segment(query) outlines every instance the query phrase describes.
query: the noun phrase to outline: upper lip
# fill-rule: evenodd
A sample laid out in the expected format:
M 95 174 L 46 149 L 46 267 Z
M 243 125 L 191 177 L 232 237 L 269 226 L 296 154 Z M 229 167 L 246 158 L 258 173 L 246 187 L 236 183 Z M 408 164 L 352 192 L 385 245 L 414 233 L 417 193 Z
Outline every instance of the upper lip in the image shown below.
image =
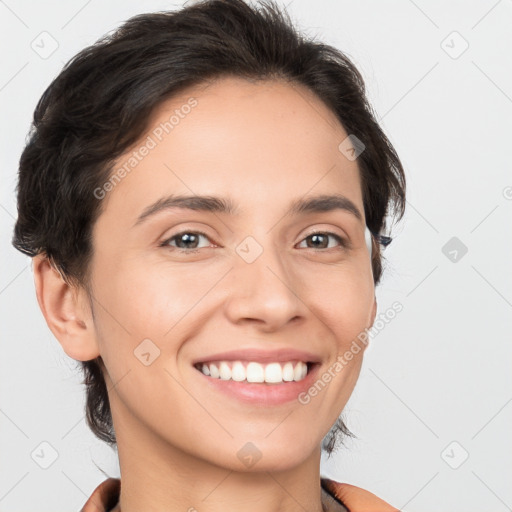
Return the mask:
M 205 362 L 222 361 L 232 361 L 241 360 L 258 362 L 262 363 L 271 362 L 285 362 L 293 360 L 297 360 L 305 362 L 319 363 L 321 359 L 318 355 L 305 351 L 288 348 L 284 348 L 271 351 L 253 348 L 230 351 L 203 356 L 194 360 L 193 364 Z

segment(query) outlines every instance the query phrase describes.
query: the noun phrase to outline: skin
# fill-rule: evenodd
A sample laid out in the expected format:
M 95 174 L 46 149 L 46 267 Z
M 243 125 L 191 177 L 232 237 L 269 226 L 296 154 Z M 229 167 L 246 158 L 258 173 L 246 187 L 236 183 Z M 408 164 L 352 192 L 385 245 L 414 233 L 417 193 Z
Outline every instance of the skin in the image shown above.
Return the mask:
M 374 323 L 377 305 L 369 256 L 364 239 L 364 212 L 358 163 L 348 160 L 337 147 L 348 135 L 331 111 L 307 89 L 277 81 L 254 83 L 230 77 L 192 88 L 162 104 L 153 115 L 145 137 L 193 95 L 199 103 L 102 201 L 103 211 L 93 228 L 94 253 L 91 265 L 92 302 L 83 288 L 72 288 L 40 255 L 33 260 L 38 302 L 50 328 L 70 358 L 85 361 L 102 355 L 117 440 L 122 481 L 120 501 L 123 512 L 172 510 L 185 511 L 192 507 L 213 512 L 243 508 L 245 512 L 321 511 L 320 466 L 321 442 L 349 400 L 360 372 L 365 346 L 307 406 L 296 401 L 272 407 L 249 406 L 201 384 L 203 378 L 193 367 L 191 361 L 203 355 L 243 348 L 273 349 L 287 347 L 308 350 L 322 357 L 320 376 L 346 351 L 356 336 Z M 228 195 L 243 210 L 240 216 L 180 209 L 161 212 L 133 228 L 137 216 L 150 204 L 166 194 Z M 336 192 L 344 195 L 357 205 L 363 216 L 362 222 L 345 210 L 285 216 L 291 200 Z M 199 249 L 196 253 L 178 254 L 179 237 L 164 248 L 158 244 L 179 232 L 200 229 L 208 234 L 187 247 Z M 263 253 L 250 265 L 234 250 L 249 235 L 261 245 Z M 306 237 L 317 229 L 350 239 L 353 248 L 342 248 L 334 237 L 318 249 Z M 133 354 L 139 344 L 148 337 L 161 353 L 148 367 Z M 236 454 L 249 441 L 261 451 L 261 459 L 247 468 Z M 125 155 L 117 160 L 120 166 L 127 160 Z

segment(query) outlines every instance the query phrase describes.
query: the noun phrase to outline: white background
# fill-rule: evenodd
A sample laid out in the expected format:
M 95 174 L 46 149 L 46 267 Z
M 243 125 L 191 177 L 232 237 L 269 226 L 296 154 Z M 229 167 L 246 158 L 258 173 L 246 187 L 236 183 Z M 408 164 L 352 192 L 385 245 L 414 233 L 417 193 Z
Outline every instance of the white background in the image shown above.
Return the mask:
M 387 263 L 377 294 L 380 313 L 399 300 L 404 310 L 375 337 L 366 353 L 362 375 L 344 412 L 349 426 L 358 437 L 321 464 L 323 475 L 367 489 L 394 505 L 410 511 L 512 511 L 512 388 L 511 383 L 512 271 L 512 180 L 510 152 L 512 131 L 512 1 L 333 1 L 287 0 L 289 12 L 304 31 L 346 52 L 365 77 L 369 97 L 383 128 L 404 163 L 408 184 L 406 217 L 391 233 L 395 240 L 385 251 Z M 36 301 L 30 260 L 9 246 L 16 213 L 15 194 L 17 165 L 37 100 L 68 59 L 134 14 L 181 7 L 181 2 L 119 0 L 102 3 L 98 0 L 48 1 L 6 0 L 0 2 L 1 197 L 0 208 L 2 251 L 0 286 L 2 348 L 0 366 L 0 512 L 79 510 L 94 488 L 107 477 L 94 464 L 112 476 L 119 476 L 115 453 L 91 434 L 84 421 L 84 395 L 76 363 L 65 354 L 47 327 Z M 43 441 L 52 444 L 59 458 L 44 470 L 30 456 Z M 59 44 L 55 52 L 44 60 L 30 46 L 46 30 Z M 453 236 L 469 250 L 454 263 L 441 250 Z M 470 46 L 460 55 L 465 40 Z

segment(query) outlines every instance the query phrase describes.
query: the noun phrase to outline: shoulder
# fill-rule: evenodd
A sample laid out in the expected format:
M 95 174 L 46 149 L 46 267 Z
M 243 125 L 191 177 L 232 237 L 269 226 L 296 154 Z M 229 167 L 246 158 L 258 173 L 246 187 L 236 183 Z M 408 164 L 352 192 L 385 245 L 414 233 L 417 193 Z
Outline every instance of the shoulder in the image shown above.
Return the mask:
M 399 512 L 399 509 L 392 506 L 374 494 L 359 487 L 350 484 L 337 482 L 327 478 L 321 478 L 321 485 L 324 490 L 329 496 L 329 500 L 326 504 L 329 512 Z M 119 498 L 121 482 L 120 478 L 108 478 L 96 487 L 91 495 L 82 508 L 80 512 L 120 512 L 119 505 Z
M 108 478 L 96 487 L 82 508 L 80 512 L 115 512 L 119 511 L 118 504 L 121 482 L 120 478 Z
M 321 485 L 325 490 L 350 512 L 399 512 L 399 510 L 369 491 L 350 484 L 337 482 L 327 478 L 321 478 Z

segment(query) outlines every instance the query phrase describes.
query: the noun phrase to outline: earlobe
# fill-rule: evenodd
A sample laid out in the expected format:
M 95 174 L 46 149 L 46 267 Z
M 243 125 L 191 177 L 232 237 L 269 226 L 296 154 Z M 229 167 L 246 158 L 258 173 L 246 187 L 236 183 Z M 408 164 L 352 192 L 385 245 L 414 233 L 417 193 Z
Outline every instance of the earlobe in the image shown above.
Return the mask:
M 92 316 L 90 309 L 85 298 L 85 290 L 79 289 L 70 285 L 44 255 L 38 255 L 33 258 L 33 269 L 37 300 L 48 326 L 61 345 L 67 355 L 76 360 L 87 361 L 95 358 L 100 355 L 98 348 Z

